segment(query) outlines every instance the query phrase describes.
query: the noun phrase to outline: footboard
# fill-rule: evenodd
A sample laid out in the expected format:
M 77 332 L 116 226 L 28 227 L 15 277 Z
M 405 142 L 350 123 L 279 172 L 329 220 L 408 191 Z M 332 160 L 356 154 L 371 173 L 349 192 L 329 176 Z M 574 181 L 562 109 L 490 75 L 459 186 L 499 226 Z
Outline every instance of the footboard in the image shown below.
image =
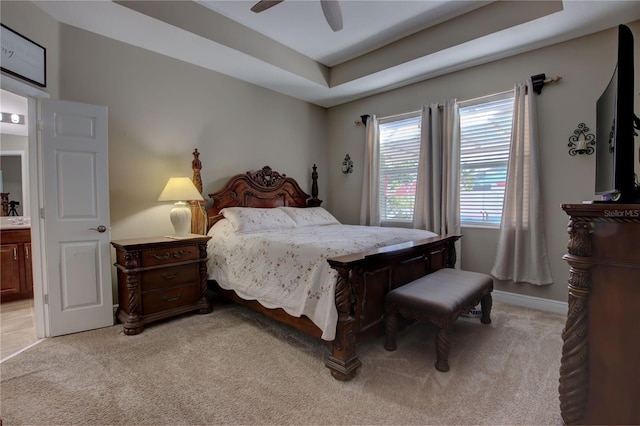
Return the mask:
M 391 290 L 444 267 L 453 267 L 456 261 L 455 242 L 462 236 L 458 235 L 444 235 L 417 241 L 413 241 L 385 247 L 376 250 L 328 259 L 330 266 L 338 271 L 335 296 L 336 306 L 338 313 L 338 322 L 335 339 L 332 344 L 332 352 L 325 362 L 335 378 L 341 380 L 351 380 L 361 363 L 357 356 L 355 348 L 356 341 L 372 334 L 382 334 L 383 330 L 385 296 Z

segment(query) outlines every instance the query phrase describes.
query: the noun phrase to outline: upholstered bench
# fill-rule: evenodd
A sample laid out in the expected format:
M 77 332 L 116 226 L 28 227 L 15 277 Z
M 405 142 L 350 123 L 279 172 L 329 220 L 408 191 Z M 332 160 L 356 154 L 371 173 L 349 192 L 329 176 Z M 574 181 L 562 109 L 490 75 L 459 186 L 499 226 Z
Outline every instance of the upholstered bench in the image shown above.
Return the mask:
M 392 351 L 396 350 L 397 313 L 406 318 L 434 323 L 439 329 L 436 338 L 436 361 L 435 368 L 444 373 L 449 370 L 448 358 L 450 347 L 450 330 L 453 323 L 461 314 L 467 313 L 480 302 L 482 311 L 481 322 L 485 324 L 491 323 L 490 315 L 492 304 L 493 279 L 489 276 L 484 274 L 448 268 L 444 268 L 427 275 L 389 292 L 386 296 L 385 328 L 386 336 L 385 349 Z

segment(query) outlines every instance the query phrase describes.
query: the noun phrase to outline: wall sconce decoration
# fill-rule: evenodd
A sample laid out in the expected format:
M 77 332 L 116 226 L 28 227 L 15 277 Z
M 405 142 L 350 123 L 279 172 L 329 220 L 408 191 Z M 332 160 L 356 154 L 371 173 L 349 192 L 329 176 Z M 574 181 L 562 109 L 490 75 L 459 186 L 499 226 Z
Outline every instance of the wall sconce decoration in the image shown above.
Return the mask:
M 350 157 L 347 153 L 344 160 L 342 163 L 342 173 L 344 174 L 348 174 L 353 172 L 353 162 Z
M 574 130 L 573 135 L 569 139 L 569 155 L 574 156 L 577 154 L 585 154 L 590 155 L 594 153 L 595 138 L 594 134 L 588 133 L 590 129 L 583 123 L 580 123 L 577 129 Z

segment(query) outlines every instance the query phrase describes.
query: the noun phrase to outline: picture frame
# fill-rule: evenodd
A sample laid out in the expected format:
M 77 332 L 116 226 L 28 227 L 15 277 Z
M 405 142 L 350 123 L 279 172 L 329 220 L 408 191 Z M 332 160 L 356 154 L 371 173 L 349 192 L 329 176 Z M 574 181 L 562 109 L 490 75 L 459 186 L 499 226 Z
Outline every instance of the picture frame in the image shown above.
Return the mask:
M 12 29 L 1 23 L 0 24 L 0 37 L 1 43 L 0 60 L 0 68 L 2 71 L 41 87 L 46 87 L 46 48 L 25 37 Z

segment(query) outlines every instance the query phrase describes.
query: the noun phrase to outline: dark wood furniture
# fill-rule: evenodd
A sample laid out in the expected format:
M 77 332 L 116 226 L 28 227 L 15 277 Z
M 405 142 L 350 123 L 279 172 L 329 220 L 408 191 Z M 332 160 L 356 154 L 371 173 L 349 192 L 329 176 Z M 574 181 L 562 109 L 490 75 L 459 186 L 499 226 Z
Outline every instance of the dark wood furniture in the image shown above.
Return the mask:
M 210 237 L 200 235 L 185 239 L 174 239 L 166 237 L 143 238 L 112 241 L 116 250 L 119 305 L 117 313 L 118 320 L 124 324 L 124 334 L 133 335 L 142 332 L 146 324 L 188 312 L 209 313 L 212 309 L 206 297 L 207 283 L 206 244 Z
M 443 268 L 389 292 L 386 297 L 385 330 L 386 334 L 385 349 L 392 352 L 397 349 L 396 338 L 398 319 L 398 314 L 413 320 L 429 322 L 439 328 L 436 338 L 436 360 L 435 367 L 438 371 L 445 372 L 449 371 L 450 331 L 455 320 L 463 313 L 467 313 L 480 302 L 482 311 L 481 320 L 482 324 L 491 324 L 490 316 L 492 305 L 493 277 L 475 272 L 464 271 L 451 268 Z
M 454 244 L 460 235 L 444 235 L 419 241 L 413 241 L 366 252 L 352 254 L 329 259 L 329 265 L 339 273 L 335 289 L 335 303 L 338 313 L 338 321 L 335 338 L 331 343 L 331 353 L 324 362 L 335 379 L 351 380 L 362 363 L 356 355 L 356 342 L 367 337 L 384 334 L 384 299 L 388 291 L 444 267 L 454 267 L 456 256 Z M 312 195 L 305 194 L 295 180 L 266 166 L 259 170 L 233 176 L 220 191 L 208 194 L 213 203 L 207 210 L 208 228 L 221 218 L 220 209 L 234 206 L 267 208 L 280 206 L 309 207 L 319 206 L 322 201 L 318 199 L 317 171 L 314 164 L 312 176 Z M 255 301 L 241 299 L 232 291 L 225 290 L 213 283 L 218 293 L 317 338 L 321 338 L 321 330 L 306 317 L 293 317 L 281 309 L 267 309 Z
M 563 343 L 559 389 L 561 414 L 565 424 L 640 424 L 640 204 L 599 204 L 568 204 L 561 207 L 570 217 L 568 228 L 569 238 L 567 254 L 563 258 L 570 264 L 568 310 L 566 325 L 562 333 Z
M 31 233 L 29 228 L 23 229 L 6 229 L 0 231 L 0 271 L 1 275 L 0 282 L 0 298 L 1 302 L 7 302 L 16 300 L 33 298 L 33 287 L 31 253 Z

